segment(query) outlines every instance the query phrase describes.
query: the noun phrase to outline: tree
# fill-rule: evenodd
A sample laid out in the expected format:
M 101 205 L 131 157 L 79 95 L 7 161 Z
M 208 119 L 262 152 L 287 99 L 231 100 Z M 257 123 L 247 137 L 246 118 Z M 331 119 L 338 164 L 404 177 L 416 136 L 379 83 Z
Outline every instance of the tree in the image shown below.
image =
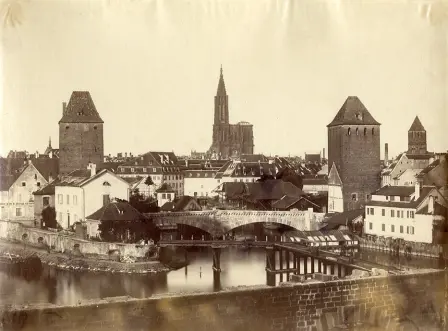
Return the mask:
M 41 214 L 42 218 L 43 224 L 42 224 L 44 228 L 55 228 L 55 230 L 58 226 L 57 225 L 56 216 L 56 212 L 54 207 L 47 206 L 47 207 L 43 209 Z
M 154 183 L 151 177 L 152 176 L 147 176 L 147 177 L 144 183 L 148 186 L 154 185 Z

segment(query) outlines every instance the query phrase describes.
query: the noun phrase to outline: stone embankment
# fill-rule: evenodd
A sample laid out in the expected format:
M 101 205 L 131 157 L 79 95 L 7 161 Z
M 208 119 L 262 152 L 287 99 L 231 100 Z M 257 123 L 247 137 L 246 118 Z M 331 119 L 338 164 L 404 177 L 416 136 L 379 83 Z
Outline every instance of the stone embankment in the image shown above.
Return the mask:
M 0 256 L 8 256 L 10 255 L 18 257 L 28 256 L 32 253 L 34 253 L 39 257 L 43 264 L 54 267 L 61 270 L 88 271 L 97 272 L 124 273 L 149 273 L 166 272 L 171 269 L 158 261 L 149 261 L 128 263 L 98 258 L 76 256 L 69 254 L 55 252 L 30 246 L 3 241 L 0 241 Z

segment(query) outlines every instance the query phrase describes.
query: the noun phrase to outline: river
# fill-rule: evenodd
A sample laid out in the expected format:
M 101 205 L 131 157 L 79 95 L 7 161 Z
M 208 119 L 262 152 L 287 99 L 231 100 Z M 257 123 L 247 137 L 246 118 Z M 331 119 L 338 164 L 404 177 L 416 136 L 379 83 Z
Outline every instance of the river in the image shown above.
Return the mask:
M 212 266 L 212 254 L 210 250 L 189 253 L 190 264 L 184 268 L 166 273 L 154 275 L 134 275 L 63 271 L 48 267 L 45 267 L 40 279 L 28 281 L 20 277 L 8 275 L 4 272 L 0 272 L 0 304 L 23 304 L 41 302 L 59 304 L 75 304 L 82 300 L 104 298 L 116 296 L 129 296 L 139 298 L 148 297 L 154 294 L 170 292 L 213 291 L 223 288 L 245 285 L 266 285 L 266 275 L 265 268 L 266 258 L 264 249 L 253 249 L 246 251 L 236 248 L 229 248 L 222 251 L 220 284 L 214 281 Z M 410 260 L 402 257 L 400 264 L 405 265 L 427 267 L 437 267 L 437 260 L 414 258 Z M 391 259 L 387 254 L 375 252 L 364 252 L 362 258 L 377 262 L 387 262 Z M 277 284 L 281 278 L 277 274 Z

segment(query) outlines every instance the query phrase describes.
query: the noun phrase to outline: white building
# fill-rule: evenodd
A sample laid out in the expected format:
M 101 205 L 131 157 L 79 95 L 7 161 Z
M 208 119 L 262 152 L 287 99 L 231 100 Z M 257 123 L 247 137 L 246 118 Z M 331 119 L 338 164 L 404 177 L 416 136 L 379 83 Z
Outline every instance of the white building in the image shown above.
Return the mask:
M 305 193 L 317 195 L 316 194 L 328 193 L 328 182 L 326 178 L 324 177 L 315 177 L 313 178 L 303 178 L 303 187 L 302 189 Z
M 435 187 L 425 187 L 421 188 L 419 183 L 413 186 L 385 186 L 373 193 L 370 201 L 366 203 L 365 211 L 364 234 L 386 237 L 399 238 L 407 241 L 427 243 L 433 243 L 433 225 L 437 222 L 443 221 L 444 217 L 435 211 L 441 209 L 437 207 L 447 208 L 443 198 Z
M 123 164 L 118 167 L 116 174 L 121 177 L 146 177 L 150 176 L 154 184 L 153 186 L 148 187 L 147 191 L 142 188 L 141 194 L 142 193 L 147 196 L 153 196 L 156 190 L 162 186 L 165 183 L 170 185 L 178 196 L 183 195 L 184 190 L 183 183 L 183 176 L 177 158 L 173 152 L 148 152 L 138 157 L 134 160 Z
M 215 178 L 217 171 L 216 169 L 208 169 L 204 170 L 184 170 L 184 194 L 188 196 L 197 197 L 212 197 L 217 195 L 217 193 L 212 191 L 217 188 L 219 184 L 217 179 Z
M 343 196 L 342 187 L 342 181 L 340 177 L 335 164 L 333 163 L 328 176 L 328 213 L 340 213 L 344 212 Z
M 117 198 L 127 200 L 129 199 L 129 184 L 123 179 L 108 170 L 103 170 L 96 173 L 96 164 L 89 164 L 88 170 L 76 170 L 58 180 L 55 184 L 55 207 L 59 224 L 64 228 L 68 228 L 76 222 L 81 221 L 85 221 L 85 217 L 93 213 L 108 203 L 113 198 Z

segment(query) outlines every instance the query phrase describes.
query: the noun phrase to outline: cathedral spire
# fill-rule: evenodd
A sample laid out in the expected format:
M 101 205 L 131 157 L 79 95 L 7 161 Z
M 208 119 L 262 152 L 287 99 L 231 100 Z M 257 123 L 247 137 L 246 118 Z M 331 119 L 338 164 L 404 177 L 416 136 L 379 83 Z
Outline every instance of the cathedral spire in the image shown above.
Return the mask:
M 217 96 L 225 96 L 227 95 L 225 85 L 223 75 L 223 71 L 222 66 L 221 64 L 220 71 L 220 75 L 217 92 Z

